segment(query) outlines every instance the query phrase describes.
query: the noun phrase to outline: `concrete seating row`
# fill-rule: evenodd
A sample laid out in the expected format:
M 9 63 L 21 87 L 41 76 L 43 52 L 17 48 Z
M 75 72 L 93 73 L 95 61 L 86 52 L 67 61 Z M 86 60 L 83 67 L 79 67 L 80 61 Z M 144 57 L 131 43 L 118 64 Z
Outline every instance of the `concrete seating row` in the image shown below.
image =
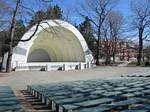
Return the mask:
M 130 77 L 150 77 L 150 72 L 146 72 L 142 73 L 137 73 L 124 75 L 121 77 L 125 76 Z
M 13 91 L 10 87 L 6 86 L 0 86 L 0 112 L 24 112 L 20 103 L 17 99 L 14 93 L 13 92 Z
M 32 85 L 28 86 L 28 91 L 35 97 L 40 100 L 47 105 L 53 110 L 57 112 L 104 112 L 108 112 L 112 110 L 116 111 L 127 112 L 130 110 L 134 112 L 134 111 L 139 110 L 145 112 L 149 111 L 150 90 L 150 79 L 146 78 L 129 78 L 125 79 L 120 78 L 122 79 L 117 79 L 99 80 L 99 79 L 83 81 L 67 82 L 54 84 Z M 138 105 L 143 105 L 141 106 L 136 106 Z

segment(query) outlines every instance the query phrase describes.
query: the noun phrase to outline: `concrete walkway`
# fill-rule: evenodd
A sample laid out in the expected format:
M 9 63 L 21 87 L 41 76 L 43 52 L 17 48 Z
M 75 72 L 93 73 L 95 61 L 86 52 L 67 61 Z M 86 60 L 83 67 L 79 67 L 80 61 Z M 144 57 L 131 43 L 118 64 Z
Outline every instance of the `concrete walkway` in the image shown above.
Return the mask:
M 118 67 L 125 67 L 130 63 L 132 62 L 130 61 L 126 61 L 123 63 L 118 65 Z
M 50 83 L 54 83 L 68 81 L 83 80 L 96 79 L 100 78 L 98 79 L 117 78 L 118 78 L 122 75 L 127 74 L 137 73 L 141 73 L 150 71 L 150 68 L 140 67 L 98 67 L 96 68 L 84 70 L 80 70 L 62 71 L 52 71 L 48 72 L 36 71 L 16 72 L 6 73 L 0 73 L 0 85 L 6 85 L 10 86 L 15 90 L 27 89 L 26 88 L 27 85 L 36 84 Z

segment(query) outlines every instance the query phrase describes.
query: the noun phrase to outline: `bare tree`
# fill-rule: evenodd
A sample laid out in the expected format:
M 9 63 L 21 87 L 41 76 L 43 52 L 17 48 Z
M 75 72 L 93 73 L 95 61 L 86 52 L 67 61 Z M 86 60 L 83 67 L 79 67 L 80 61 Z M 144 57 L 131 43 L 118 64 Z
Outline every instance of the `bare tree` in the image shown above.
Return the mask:
M 9 37 L 10 37 L 9 45 L 9 49 L 7 63 L 6 72 L 10 72 L 11 70 L 11 63 L 13 51 L 13 40 L 15 28 L 16 21 L 16 17 L 19 9 L 20 4 L 20 0 L 18 0 L 16 1 L 16 5 L 13 15 L 11 25 L 10 32 L 8 33 L 10 33 Z
M 105 58 L 105 63 L 106 65 L 111 64 L 111 57 L 113 57 L 113 62 L 115 62 L 115 58 L 117 51 L 117 45 L 119 42 L 119 35 L 121 34 L 121 30 L 123 23 L 123 17 L 121 13 L 119 12 L 117 12 L 111 11 L 106 18 L 102 27 L 102 43 L 100 43 L 104 46 L 102 48 L 104 49 L 102 50 L 104 54 Z
M 150 33 L 150 7 L 149 3 L 150 5 L 150 0 L 136 0 L 135 2 L 135 0 L 131 2 L 131 7 L 133 14 L 133 16 L 132 27 L 134 31 L 138 32 L 138 36 L 139 44 L 138 52 L 137 65 L 141 65 L 142 53 L 143 55 L 142 51 L 143 53 L 143 43 L 145 39 L 146 41 L 149 37 Z
M 84 12 L 84 14 L 81 14 L 81 15 L 85 17 L 84 15 L 85 15 L 86 12 L 87 15 L 86 16 L 88 16 L 90 20 L 93 24 L 96 30 L 95 33 L 96 31 L 97 38 L 97 42 L 96 57 L 95 55 L 96 59 L 96 65 L 99 65 L 100 64 L 99 61 L 101 49 L 101 45 L 102 31 L 102 27 L 105 20 L 110 11 L 115 7 L 117 2 L 119 1 L 117 0 L 88 0 L 86 1 L 87 7 L 83 7 L 85 12 Z
M 110 32 L 111 39 L 110 37 L 111 45 L 111 50 L 113 51 L 111 51 L 113 59 L 113 62 L 115 62 L 115 59 L 117 51 L 117 45 L 119 41 L 119 36 L 121 35 L 122 31 L 122 29 L 124 21 L 123 15 L 119 12 L 117 12 L 111 11 L 108 16 L 108 22 L 109 26 Z
M 111 33 L 112 33 L 110 29 L 110 25 L 107 20 L 106 22 L 105 20 L 105 24 L 103 24 L 102 28 L 102 32 L 101 32 L 103 36 L 102 37 L 101 45 L 103 45 L 102 50 L 104 54 L 105 61 L 105 65 L 111 64 L 111 46 L 112 42 L 111 44 L 112 40 L 111 42 L 112 37 Z

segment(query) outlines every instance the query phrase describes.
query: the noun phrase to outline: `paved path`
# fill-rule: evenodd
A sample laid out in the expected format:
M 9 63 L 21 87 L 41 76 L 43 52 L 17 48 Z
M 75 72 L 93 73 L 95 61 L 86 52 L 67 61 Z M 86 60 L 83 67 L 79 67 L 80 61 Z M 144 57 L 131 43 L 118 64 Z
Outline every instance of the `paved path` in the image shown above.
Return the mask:
M 20 72 L 4 73 L 0 73 L 0 85 L 6 85 L 10 86 L 14 89 L 17 90 L 26 89 L 26 87 L 27 85 L 36 84 L 50 83 L 59 82 L 69 81 L 82 80 L 96 79 L 98 78 L 102 79 L 113 78 L 117 78 L 121 76 L 122 75 L 127 74 L 140 73 L 150 71 L 150 68 L 140 67 L 98 67 L 96 68 L 84 70 L 80 70 L 62 71 L 56 71 L 44 72 L 36 71 Z
M 130 63 L 132 62 L 130 61 L 126 61 L 123 63 L 118 65 L 118 67 L 125 67 Z

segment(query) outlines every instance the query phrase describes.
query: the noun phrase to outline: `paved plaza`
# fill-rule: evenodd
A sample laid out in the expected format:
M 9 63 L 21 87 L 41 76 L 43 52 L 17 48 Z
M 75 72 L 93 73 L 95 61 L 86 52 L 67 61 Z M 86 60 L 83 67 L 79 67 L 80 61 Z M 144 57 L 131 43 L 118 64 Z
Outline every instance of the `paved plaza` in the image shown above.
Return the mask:
M 15 90 L 27 89 L 27 85 L 37 84 L 50 83 L 56 83 L 68 81 L 84 80 L 97 79 L 97 78 L 100 79 L 116 78 L 120 78 L 121 75 L 131 75 L 137 73 L 144 73 L 150 71 L 150 68 L 140 67 L 97 67 L 97 68 L 81 70 L 77 70 L 61 71 L 52 71 L 48 72 L 40 71 L 29 71 L 23 72 L 25 71 L 20 72 L 2 73 L 0 73 L 0 85 L 5 86 L 10 86 Z

